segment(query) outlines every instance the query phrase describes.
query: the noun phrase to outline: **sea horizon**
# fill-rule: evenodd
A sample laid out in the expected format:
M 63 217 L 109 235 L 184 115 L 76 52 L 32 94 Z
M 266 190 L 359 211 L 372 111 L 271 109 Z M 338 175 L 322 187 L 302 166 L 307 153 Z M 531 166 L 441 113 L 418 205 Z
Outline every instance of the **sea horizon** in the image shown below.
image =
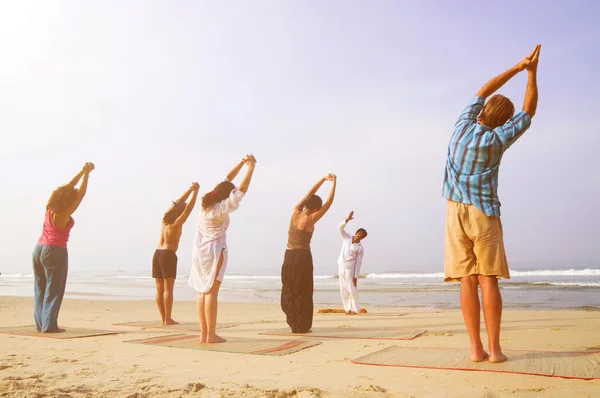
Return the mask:
M 499 281 L 505 308 L 522 309 L 575 309 L 600 310 L 600 267 L 568 267 L 555 269 L 525 268 L 511 270 L 511 279 Z M 389 271 L 361 274 L 359 281 L 359 300 L 362 307 L 393 307 L 407 309 L 459 309 L 459 298 L 460 284 L 443 282 L 444 272 Z M 65 297 L 90 300 L 153 300 L 155 296 L 155 284 L 149 272 L 122 269 L 117 271 L 102 270 L 71 271 L 68 277 Z M 220 301 L 227 302 L 279 303 L 281 277 L 273 272 L 253 272 L 226 274 L 220 293 Z M 341 306 L 338 274 L 315 274 L 314 279 L 314 305 L 337 307 Z M 33 272 L 18 272 L 0 274 L 0 296 L 33 297 Z M 178 273 L 175 285 L 175 300 L 194 301 L 197 294 L 187 284 L 188 273 Z

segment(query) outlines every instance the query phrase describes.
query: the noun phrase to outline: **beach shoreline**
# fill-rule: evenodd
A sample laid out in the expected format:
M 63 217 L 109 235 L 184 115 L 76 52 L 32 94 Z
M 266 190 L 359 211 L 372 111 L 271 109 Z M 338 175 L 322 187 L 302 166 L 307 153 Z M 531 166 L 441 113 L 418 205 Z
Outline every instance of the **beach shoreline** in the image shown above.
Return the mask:
M 99 329 L 126 333 L 66 340 L 60 340 L 0 334 L 0 394 L 17 397 L 152 397 L 175 397 L 192 395 L 195 389 L 199 396 L 298 397 L 365 397 L 554 396 L 591 397 L 600 390 L 600 380 L 589 381 L 500 373 L 370 366 L 354 364 L 351 360 L 391 346 L 468 348 L 468 340 L 460 312 L 455 310 L 405 311 L 407 315 L 397 316 L 398 308 L 373 307 L 370 312 L 389 314 L 382 316 L 349 316 L 333 314 L 314 314 L 313 328 L 422 328 L 428 331 L 414 340 L 317 339 L 322 344 L 287 355 L 273 356 L 226 353 L 122 343 L 123 341 L 166 335 L 170 332 L 112 325 L 123 322 L 158 319 L 155 303 L 149 300 L 123 301 L 65 299 L 58 322 L 62 327 Z M 599 349 L 600 311 L 520 310 L 504 310 L 502 342 L 504 350 L 579 351 Z M 286 327 L 285 318 L 277 304 L 224 303 L 219 306 L 219 323 L 232 323 L 240 325 L 218 331 L 226 338 L 256 338 L 260 332 Z M 22 297 L 0 297 L 1 327 L 33 324 L 33 299 Z M 174 318 L 181 322 L 195 322 L 195 303 L 175 301 Z M 272 339 L 297 339 L 273 335 Z

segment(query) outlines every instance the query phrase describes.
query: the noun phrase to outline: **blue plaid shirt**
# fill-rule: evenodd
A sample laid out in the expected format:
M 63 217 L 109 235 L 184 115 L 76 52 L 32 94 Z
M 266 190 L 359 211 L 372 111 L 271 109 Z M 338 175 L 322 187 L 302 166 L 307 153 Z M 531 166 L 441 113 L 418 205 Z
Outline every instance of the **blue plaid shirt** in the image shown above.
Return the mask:
M 493 130 L 477 122 L 477 118 L 484 105 L 485 97 L 475 97 L 468 105 L 455 125 L 455 129 L 449 144 L 443 191 L 443 197 L 456 202 L 474 205 L 488 216 L 500 216 L 500 202 L 497 195 L 498 187 L 498 173 L 503 153 L 529 128 L 531 121 L 530 117 L 524 110 L 517 114 L 505 124 Z

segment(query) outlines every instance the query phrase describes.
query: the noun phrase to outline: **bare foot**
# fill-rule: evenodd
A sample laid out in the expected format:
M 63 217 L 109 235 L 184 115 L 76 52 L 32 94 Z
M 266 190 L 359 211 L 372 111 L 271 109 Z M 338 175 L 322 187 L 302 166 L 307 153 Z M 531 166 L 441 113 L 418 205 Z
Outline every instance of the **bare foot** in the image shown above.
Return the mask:
M 470 358 L 472 362 L 481 362 L 489 357 L 489 354 L 486 352 L 482 350 L 481 352 L 476 353 L 472 353 Z
M 178 322 L 177 322 L 171 318 L 171 319 L 166 320 L 163 324 L 164 325 L 176 325 L 180 323 Z
M 349 311 L 348 315 L 357 315 L 357 313 L 353 311 Z
M 56 331 L 47 331 L 42 333 L 61 333 L 67 331 L 64 329 L 59 327 Z
M 222 343 L 227 341 L 226 339 L 219 336 L 215 334 L 216 335 L 207 337 L 206 342 L 207 343 Z
M 493 354 L 489 356 L 489 362 L 494 363 L 500 363 L 506 361 L 507 361 L 508 358 L 501 352 L 498 354 Z

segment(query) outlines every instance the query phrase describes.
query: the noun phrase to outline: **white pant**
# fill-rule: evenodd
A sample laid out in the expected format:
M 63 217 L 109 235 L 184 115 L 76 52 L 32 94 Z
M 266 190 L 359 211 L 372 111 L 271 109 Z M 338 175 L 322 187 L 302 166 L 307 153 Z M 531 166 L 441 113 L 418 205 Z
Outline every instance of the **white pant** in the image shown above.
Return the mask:
M 347 268 L 343 267 L 345 268 L 340 268 L 339 273 L 340 290 L 344 309 L 347 312 L 352 311 L 359 314 L 358 297 L 358 292 L 357 288 L 354 284 L 353 280 L 354 276 L 354 268 Z

